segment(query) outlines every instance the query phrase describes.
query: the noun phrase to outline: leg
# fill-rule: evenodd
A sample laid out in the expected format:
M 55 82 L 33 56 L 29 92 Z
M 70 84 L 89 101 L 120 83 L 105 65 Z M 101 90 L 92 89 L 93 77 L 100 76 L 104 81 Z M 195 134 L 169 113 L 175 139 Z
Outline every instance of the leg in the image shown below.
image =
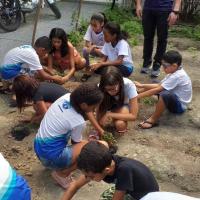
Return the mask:
M 148 129 L 153 127 L 153 125 L 154 127 L 156 123 L 164 111 L 166 107 L 165 108 L 165 104 L 163 99 L 160 95 L 157 105 L 156 103 L 156 107 L 155 111 L 150 118 L 149 118 L 145 121 L 139 124 L 140 127 L 144 129 Z
M 85 141 L 82 141 L 82 142 L 72 145 L 72 157 L 71 164 L 67 169 L 55 171 L 60 175 L 58 176 L 65 177 L 69 176 L 69 174 L 77 168 L 77 159 L 80 153 L 83 146 L 89 142 Z
M 121 120 L 114 120 L 114 124 L 116 129 L 119 133 L 123 133 L 127 131 L 127 121 Z M 127 106 L 123 106 L 122 108 L 115 110 L 112 112 L 123 114 L 128 114 L 129 112 L 129 110 Z
M 156 20 L 154 15 L 152 11 L 145 11 L 147 10 L 143 11 L 142 22 L 144 38 L 143 56 L 144 61 L 143 64 L 143 68 L 147 68 L 150 67 L 152 61 L 153 43 L 155 33 L 156 25 Z
M 86 65 L 86 60 L 80 56 L 76 56 L 75 59 L 75 64 L 76 70 L 82 70 Z
M 154 71 L 159 69 L 160 67 L 162 57 L 166 50 L 167 43 L 168 31 L 168 27 L 169 29 L 167 18 L 168 20 L 169 12 L 157 12 L 156 15 L 157 34 L 157 46 L 156 53 L 154 57 L 154 62 L 153 69 Z

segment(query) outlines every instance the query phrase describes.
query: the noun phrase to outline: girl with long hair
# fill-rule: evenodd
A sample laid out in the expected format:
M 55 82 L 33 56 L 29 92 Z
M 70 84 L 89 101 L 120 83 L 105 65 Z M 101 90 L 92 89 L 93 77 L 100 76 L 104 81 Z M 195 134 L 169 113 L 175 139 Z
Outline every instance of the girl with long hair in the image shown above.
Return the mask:
M 51 104 L 59 98 L 68 92 L 66 89 L 59 85 L 54 83 L 46 82 L 41 82 L 37 81 L 34 77 L 31 77 L 27 75 L 19 75 L 14 79 L 12 88 L 16 96 L 17 107 L 22 111 L 22 110 L 26 105 L 28 103 L 33 102 L 33 107 L 35 111 L 35 113 L 31 119 L 25 119 L 21 121 L 28 122 L 36 122 L 36 123 L 40 122 L 46 112 Z
M 66 70 L 70 70 L 69 71 L 65 77 L 65 81 L 68 81 L 75 73 L 75 71 L 83 69 L 85 66 L 85 62 L 86 62 L 84 58 L 82 58 L 76 49 L 68 40 L 66 32 L 63 29 L 59 28 L 53 28 L 50 33 L 49 37 L 51 41 L 52 50 L 51 51 L 48 57 L 48 67 L 47 67 L 50 72 L 53 73 L 53 69 L 55 66 L 57 70 L 63 73 L 64 71 L 64 74 Z

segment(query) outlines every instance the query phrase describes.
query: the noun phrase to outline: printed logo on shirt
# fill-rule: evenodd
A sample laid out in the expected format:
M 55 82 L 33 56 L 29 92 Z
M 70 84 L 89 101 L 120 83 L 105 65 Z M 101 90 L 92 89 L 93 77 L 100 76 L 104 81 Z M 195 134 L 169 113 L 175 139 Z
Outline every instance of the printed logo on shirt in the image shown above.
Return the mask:
M 23 49 L 28 48 L 32 48 L 32 46 L 30 45 L 23 45 L 19 47 Z
M 64 109 L 68 109 L 72 107 L 71 106 L 69 102 L 68 101 L 64 101 L 62 105 L 63 110 Z

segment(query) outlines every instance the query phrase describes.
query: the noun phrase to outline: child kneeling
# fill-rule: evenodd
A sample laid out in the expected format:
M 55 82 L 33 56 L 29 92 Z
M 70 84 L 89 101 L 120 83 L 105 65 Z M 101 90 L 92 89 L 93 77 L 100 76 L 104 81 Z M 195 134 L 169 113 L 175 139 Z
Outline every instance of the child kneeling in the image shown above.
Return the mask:
M 112 155 L 108 148 L 103 144 L 97 141 L 89 141 L 82 149 L 80 154 L 78 158 L 77 164 L 78 168 L 82 171 L 83 175 L 79 177 L 79 179 L 71 183 L 69 187 L 66 191 L 61 200 L 67 200 L 71 199 L 78 189 L 87 183 L 92 180 L 99 182 L 103 180 L 108 183 L 115 183 L 115 192 L 112 199 L 115 200 L 123 200 L 123 199 L 127 193 L 133 198 L 137 200 L 141 198 L 150 192 L 159 190 L 157 182 L 150 170 L 143 164 L 138 161 L 124 157 Z
M 167 75 L 159 84 L 143 84 L 136 82 L 135 83 L 138 88 L 142 88 L 144 91 L 138 95 L 138 98 L 141 98 L 158 94 L 159 98 L 158 102 L 156 105 L 156 109 L 154 113 L 147 120 L 140 123 L 139 126 L 144 129 L 148 129 L 154 127 L 157 123 L 158 120 L 166 108 L 172 113 L 181 114 L 186 110 L 187 104 L 191 102 L 192 96 L 192 85 L 191 81 L 189 77 L 181 65 L 182 63 L 182 57 L 179 52 L 171 50 L 164 54 L 162 61 L 162 64 L 164 71 Z

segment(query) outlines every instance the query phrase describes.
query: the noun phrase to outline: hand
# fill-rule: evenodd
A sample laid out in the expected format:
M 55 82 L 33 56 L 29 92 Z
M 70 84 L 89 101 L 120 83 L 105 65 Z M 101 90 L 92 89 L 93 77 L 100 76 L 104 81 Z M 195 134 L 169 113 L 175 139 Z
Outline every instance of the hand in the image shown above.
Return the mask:
M 137 5 L 136 8 L 136 14 L 139 19 L 143 18 L 142 17 L 142 9 L 141 5 Z
M 99 121 L 100 124 L 103 125 L 107 124 L 108 122 L 112 120 L 111 116 L 110 115 L 111 112 L 107 112 Z
M 91 64 L 90 67 L 90 71 L 94 71 L 101 67 L 101 64 L 99 63 L 93 63 L 95 64 Z
M 141 82 L 134 81 L 134 85 L 135 84 L 137 88 L 143 88 L 143 84 L 139 83 Z
M 178 19 L 178 15 L 173 12 L 172 11 L 169 15 L 168 19 L 167 19 L 169 27 L 170 26 L 171 26 L 175 24 Z

